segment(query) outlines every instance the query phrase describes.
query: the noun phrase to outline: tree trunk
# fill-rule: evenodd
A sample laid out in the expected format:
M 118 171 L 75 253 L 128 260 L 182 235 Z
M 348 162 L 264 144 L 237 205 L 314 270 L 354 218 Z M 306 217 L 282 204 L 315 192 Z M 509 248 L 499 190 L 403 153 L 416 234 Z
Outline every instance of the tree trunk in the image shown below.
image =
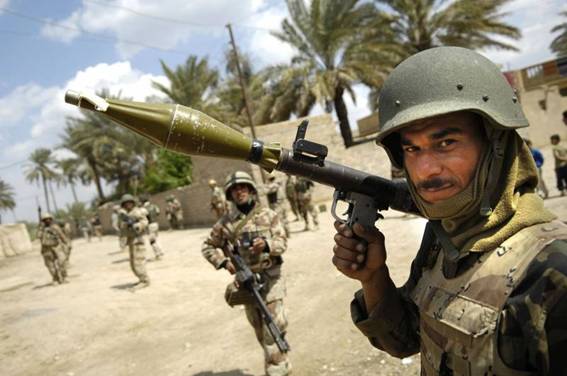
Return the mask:
M 52 181 L 48 181 L 48 185 L 52 200 L 52 202 L 54 205 L 55 210 L 56 212 L 59 211 L 58 206 L 56 202 L 56 201 L 53 188 L 51 182 Z
M 50 204 L 49 202 L 47 188 L 46 179 L 44 175 L 42 173 L 42 180 L 44 192 L 45 199 L 46 203 L 47 211 L 50 212 L 51 212 Z
M 72 192 L 75 204 L 76 203 L 78 203 L 78 200 L 76 192 L 74 183 L 69 181 Z
M 343 97 L 344 91 L 344 87 L 338 86 L 335 91 L 334 105 L 336 113 L 339 123 L 340 132 L 344 142 L 345 147 L 347 148 L 353 145 L 353 140 L 349 122 L 347 109 Z
M 92 170 L 95 183 L 97 190 L 98 195 L 100 200 L 104 202 L 105 198 L 100 180 L 101 180 L 100 174 L 96 165 L 96 163 L 93 158 L 88 158 L 87 161 Z

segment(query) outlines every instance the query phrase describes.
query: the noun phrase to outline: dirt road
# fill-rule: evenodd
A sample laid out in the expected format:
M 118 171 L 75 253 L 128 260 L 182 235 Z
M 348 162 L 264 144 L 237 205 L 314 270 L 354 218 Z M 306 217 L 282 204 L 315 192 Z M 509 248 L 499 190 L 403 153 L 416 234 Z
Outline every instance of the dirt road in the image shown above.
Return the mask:
M 0 265 L 0 374 L 17 376 L 50 375 L 164 375 L 239 376 L 263 374 L 262 353 L 241 309 L 227 306 L 223 298 L 224 288 L 231 279 L 227 272 L 214 270 L 201 256 L 200 247 L 209 229 L 194 229 L 159 234 L 166 256 L 162 261 L 154 261 L 150 250 L 147 268 L 152 280 L 151 287 L 132 293 L 127 288 L 135 279 L 129 268 L 126 254 L 119 252 L 116 237 L 105 236 L 102 242 L 76 240 L 71 258 L 70 284 L 51 287 L 49 276 L 38 251 L 3 261 Z M 288 338 L 292 348 L 291 357 L 295 375 L 418 375 L 420 358 L 396 359 L 374 349 L 351 323 L 348 305 L 358 284 L 340 275 L 330 263 L 333 231 L 330 215 L 323 212 L 321 228 L 315 232 L 300 232 L 302 225 L 298 222 L 291 224 L 293 232 L 285 258 L 284 271 L 287 278 L 288 297 L 285 302 L 290 320 Z M 424 220 L 416 218 L 401 218 L 400 213 L 390 212 L 379 225 L 387 237 L 391 273 L 397 285 L 404 282 L 412 259 L 419 243 Z M 556 198 L 545 201 L 563 219 L 567 213 L 567 198 Z

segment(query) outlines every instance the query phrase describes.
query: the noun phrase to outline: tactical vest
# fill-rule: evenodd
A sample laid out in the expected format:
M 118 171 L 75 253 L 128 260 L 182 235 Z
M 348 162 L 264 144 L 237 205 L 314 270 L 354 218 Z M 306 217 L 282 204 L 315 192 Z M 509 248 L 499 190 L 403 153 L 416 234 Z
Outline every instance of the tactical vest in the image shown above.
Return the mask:
M 433 268 L 424 271 L 411 296 L 420 312 L 421 363 L 422 375 L 496 375 L 500 376 L 513 375 L 529 375 L 530 373 L 514 370 L 505 365 L 498 351 L 498 332 L 499 322 L 506 313 L 502 309 L 510 294 L 522 279 L 529 265 L 547 245 L 557 239 L 567 239 L 567 226 L 558 220 L 525 228 L 506 240 L 495 250 L 482 254 L 474 265 L 456 278 L 446 279 L 442 272 L 443 252 L 439 252 Z
M 52 227 L 50 226 L 46 226 L 43 230 L 43 232 L 41 242 L 42 245 L 48 247 L 56 247 L 59 245 L 60 241 L 59 237 L 56 230 Z

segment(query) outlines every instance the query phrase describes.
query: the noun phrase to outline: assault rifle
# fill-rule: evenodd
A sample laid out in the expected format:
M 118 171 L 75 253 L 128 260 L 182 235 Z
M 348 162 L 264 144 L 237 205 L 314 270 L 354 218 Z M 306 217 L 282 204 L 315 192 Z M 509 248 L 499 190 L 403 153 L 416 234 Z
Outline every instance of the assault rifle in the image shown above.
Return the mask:
M 280 352 L 285 353 L 290 350 L 290 346 L 274 321 L 260 293 L 262 286 L 258 279 L 257 275 L 251 271 L 245 260 L 241 256 L 229 241 L 224 248 L 226 256 L 229 257 L 236 270 L 235 278 L 239 286 L 243 286 L 250 294 L 254 300 L 256 307 L 260 310 L 262 318 Z

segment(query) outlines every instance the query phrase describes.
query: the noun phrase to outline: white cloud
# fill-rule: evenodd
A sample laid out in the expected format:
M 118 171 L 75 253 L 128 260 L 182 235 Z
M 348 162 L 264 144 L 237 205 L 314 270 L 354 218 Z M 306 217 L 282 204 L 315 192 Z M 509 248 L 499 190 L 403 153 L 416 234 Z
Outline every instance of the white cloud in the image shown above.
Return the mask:
M 0 0 L 0 7 L 1 7 L 5 8 L 9 6 L 10 0 Z M 2 13 L 1 9 L 0 11 L 0 15 Z
M 78 109 L 64 102 L 64 93 L 69 89 L 80 91 L 97 91 L 107 87 L 112 95 L 120 95 L 142 101 L 149 96 L 164 97 L 161 93 L 152 87 L 152 80 L 168 85 L 166 77 L 147 74 L 132 68 L 130 62 L 118 62 L 113 64 L 98 64 L 77 72 L 73 78 L 62 86 L 43 87 L 34 84 L 22 85 L 0 99 L 0 118 L 20 125 L 31 124 L 29 136 L 22 141 L 5 146 L 0 156 L 0 165 L 4 166 L 26 159 L 33 150 L 40 147 L 51 148 L 58 157 L 67 157 L 70 153 L 54 148 L 60 141 L 59 137 L 65 126 L 65 117 L 70 116 L 80 116 Z M 2 171 L 3 178 L 11 183 L 16 193 L 17 206 L 16 211 L 18 218 L 34 219 L 36 196 L 43 201 L 43 192 L 36 185 L 26 182 L 23 173 L 26 167 L 25 162 Z M 71 201 L 72 197 L 67 189 L 59 189 L 56 194 L 60 208 Z M 79 187 L 78 192 L 80 200 L 87 201 L 95 195 L 94 187 Z
M 70 17 L 62 21 L 45 25 L 40 31 L 41 35 L 50 39 L 58 40 L 66 43 L 70 43 L 72 41 L 81 34 L 80 27 L 80 18 L 81 16 L 79 12 L 74 12 Z
M 1 118 L 0 127 L 5 126 L 12 126 L 34 113 L 40 108 L 46 104 L 54 94 L 54 88 L 46 89 L 34 83 L 20 86 L 15 89 L 5 97 L 0 98 L 0 120 Z
M 277 7 L 273 6 L 266 9 L 254 16 L 254 19 L 250 26 L 260 28 L 253 32 L 249 40 L 249 45 L 247 50 L 264 65 L 269 64 L 288 63 L 295 54 L 294 49 L 288 44 L 283 42 L 271 35 L 270 30 L 280 30 L 281 23 L 287 15 L 287 9 L 283 6 Z
M 248 19 L 263 6 L 264 0 L 218 0 L 214 1 L 206 0 L 163 0 L 158 2 L 121 0 L 114 0 L 105 5 L 99 2 L 83 2 L 81 7 L 64 20 L 56 21 L 72 28 L 98 34 L 110 34 L 124 42 L 115 44 L 122 57 L 126 58 L 136 54 L 147 46 L 155 46 L 165 49 L 173 49 L 180 43 L 185 42 L 193 35 L 220 35 L 226 33 L 223 25 L 235 20 Z M 50 38 L 67 42 L 77 37 L 79 33 L 74 32 L 66 33 L 67 30 L 53 26 L 45 26 L 42 31 L 43 35 Z M 171 19 L 176 21 L 166 21 Z
M 550 30 L 555 25 L 561 22 L 559 15 L 560 9 L 567 9 L 567 5 L 564 4 L 562 0 L 517 0 L 508 4 L 503 10 L 509 13 L 506 21 L 519 28 L 522 33 L 522 39 L 516 42 L 512 42 L 519 50 L 518 52 L 510 51 L 486 50 L 481 52 L 496 63 L 502 65 L 503 69 L 520 69 L 553 58 L 553 55 L 549 48 L 549 46 L 554 37 Z

